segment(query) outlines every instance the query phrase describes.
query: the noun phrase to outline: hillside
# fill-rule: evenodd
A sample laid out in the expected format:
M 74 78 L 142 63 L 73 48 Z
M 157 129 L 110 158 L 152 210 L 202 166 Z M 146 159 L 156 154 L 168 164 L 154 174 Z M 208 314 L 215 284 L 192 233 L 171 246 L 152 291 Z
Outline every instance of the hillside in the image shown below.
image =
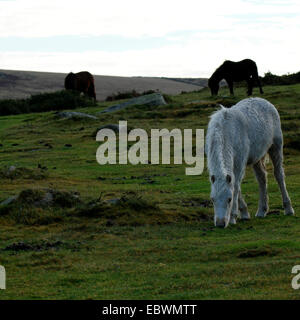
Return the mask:
M 95 75 L 95 82 L 97 98 L 99 101 L 103 101 L 108 96 L 114 93 L 136 90 L 138 92 L 143 92 L 149 90 L 158 90 L 167 94 L 178 94 L 183 91 L 187 92 L 199 90 L 203 87 L 199 82 L 191 83 L 191 81 L 185 82 L 185 80 L 179 81 L 175 79 L 148 77 L 127 77 L 107 76 Z M 58 73 L 22 71 L 0 70 L 0 99 L 10 99 L 25 98 L 33 94 L 47 92 L 51 92 L 63 89 L 64 85 L 64 79 L 67 74 Z
M 209 117 L 221 104 L 228 107 L 246 97 L 246 88 L 236 88 L 234 97 L 228 97 L 228 88 L 221 88 L 220 96 L 212 98 L 208 89 L 172 96 L 166 105 L 154 106 L 135 106 L 112 113 L 98 113 L 116 102 L 99 102 L 97 106 L 75 109 L 99 117 L 79 120 L 59 118 L 55 112 L 24 114 L 0 117 L 0 203 L 6 201 L 0 208 L 0 262 L 7 270 L 7 290 L 0 290 L 0 299 L 214 299 L 299 299 L 299 291 L 291 288 L 292 266 L 299 264 L 300 236 L 299 220 L 300 208 L 300 103 L 300 84 L 285 86 L 264 86 L 264 96 L 255 88 L 253 93 L 272 102 L 279 111 L 285 143 L 284 150 L 284 164 L 286 176 L 286 183 L 296 215 L 284 216 L 280 193 L 273 174 L 272 164 L 267 162 L 269 203 L 270 211 L 265 219 L 255 218 L 259 194 L 258 187 L 252 168 L 248 168 L 241 187 L 251 215 L 251 221 L 240 221 L 224 230 L 213 226 L 213 208 L 210 199 L 210 184 L 205 159 L 205 169 L 202 175 L 189 176 L 185 175 L 186 164 L 179 165 L 171 164 L 99 165 L 96 160 L 96 152 L 100 145 L 95 138 L 98 127 L 108 124 L 118 124 L 120 119 L 127 120 L 129 128 L 143 128 L 150 137 L 150 129 L 194 129 L 202 128 L 206 131 Z

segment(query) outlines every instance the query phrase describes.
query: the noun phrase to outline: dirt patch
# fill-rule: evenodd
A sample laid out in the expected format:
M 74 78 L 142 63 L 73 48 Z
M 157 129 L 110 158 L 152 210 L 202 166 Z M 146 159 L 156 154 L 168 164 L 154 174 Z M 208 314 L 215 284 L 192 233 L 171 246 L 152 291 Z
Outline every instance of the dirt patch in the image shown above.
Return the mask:
M 278 210 L 273 210 L 271 211 L 270 211 L 266 214 L 269 215 L 280 215 L 280 211 Z
M 2 249 L 4 251 L 16 251 L 14 252 L 23 251 L 38 251 L 49 250 L 49 249 L 61 247 L 64 243 L 61 241 L 53 241 L 55 242 L 47 241 L 40 241 L 36 243 L 32 243 L 20 241 L 21 242 L 16 242 L 9 245 Z
M 31 225 L 46 225 L 63 221 L 69 209 L 79 205 L 81 202 L 77 193 L 47 189 L 27 189 L 22 191 L 21 191 L 19 195 L 10 197 L 0 204 L 0 216 L 7 216 L 8 219 L 20 224 Z
M 76 193 L 51 189 L 26 189 L 21 192 L 17 198 L 16 201 L 18 205 L 31 205 L 35 207 L 55 207 L 70 208 L 76 206 L 80 202 L 78 193 Z
M 249 249 L 245 249 L 238 253 L 237 257 L 240 258 L 254 258 L 262 256 L 275 256 L 279 254 L 281 250 L 268 247 L 264 247 L 262 248 L 257 248 Z
M 82 204 L 74 213 L 75 215 L 96 218 L 100 218 L 108 227 L 116 225 L 127 225 L 136 226 L 148 224 L 152 225 L 155 224 L 163 224 L 171 222 L 171 217 L 160 209 L 160 207 L 154 202 L 145 199 L 137 194 L 125 194 L 118 198 L 104 201 L 100 200 L 91 202 L 87 204 Z
M 197 212 L 197 219 L 201 221 L 208 221 L 213 220 L 213 217 L 207 213 L 206 212 L 198 211 Z
M 191 213 L 185 214 L 176 210 L 162 210 L 158 204 L 151 199 L 146 198 L 135 192 L 126 192 L 119 197 L 111 199 L 102 199 L 102 195 L 99 199 L 89 201 L 81 200 L 78 193 L 49 189 L 27 189 L 22 191 L 19 195 L 10 197 L 0 204 L 0 218 L 5 216 L 6 221 L 10 221 L 14 223 L 28 225 L 47 225 L 80 218 L 85 218 L 96 219 L 96 223 L 109 227 L 114 226 L 129 226 L 156 225 L 167 224 L 184 220 L 191 221 L 206 221 L 211 220 L 210 212 L 205 212 L 207 203 L 200 203 L 201 208 Z
M 211 208 L 213 206 L 211 200 L 205 199 L 201 199 L 193 197 L 194 198 L 191 198 L 185 199 L 180 202 L 182 202 L 182 206 L 187 207 L 196 207 Z
M 17 167 L 11 166 L 0 169 L 0 178 L 5 179 L 13 179 L 11 180 L 19 179 L 23 179 L 42 180 L 48 178 L 49 174 L 43 169 L 39 168 L 35 169 L 31 169 L 23 167 L 15 168 Z
M 113 181 L 113 184 L 122 184 L 124 181 L 129 180 L 145 180 L 138 183 L 143 185 L 146 184 L 153 184 L 157 182 L 157 181 L 152 178 L 164 177 L 168 175 L 166 174 L 161 174 L 145 175 L 147 174 L 139 176 L 122 177 L 110 178 L 106 178 L 101 176 L 97 177 L 97 180 L 104 181 L 108 180 L 115 181 L 117 181 L 114 183 Z

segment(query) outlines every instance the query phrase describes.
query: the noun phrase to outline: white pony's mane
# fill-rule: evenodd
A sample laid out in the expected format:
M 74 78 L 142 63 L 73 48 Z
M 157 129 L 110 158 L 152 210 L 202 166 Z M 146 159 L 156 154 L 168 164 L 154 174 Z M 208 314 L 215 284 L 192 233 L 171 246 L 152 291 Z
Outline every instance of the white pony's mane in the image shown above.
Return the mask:
M 220 109 L 216 110 L 210 117 L 209 128 L 207 137 L 209 141 L 213 141 L 216 143 L 209 143 L 207 153 L 208 157 L 210 158 L 208 162 L 209 171 L 214 174 L 219 174 L 223 176 L 230 174 L 232 170 L 230 160 L 232 159 L 231 154 L 231 147 L 225 139 L 224 130 L 224 123 L 231 118 L 231 114 L 228 109 L 221 105 L 219 105 Z

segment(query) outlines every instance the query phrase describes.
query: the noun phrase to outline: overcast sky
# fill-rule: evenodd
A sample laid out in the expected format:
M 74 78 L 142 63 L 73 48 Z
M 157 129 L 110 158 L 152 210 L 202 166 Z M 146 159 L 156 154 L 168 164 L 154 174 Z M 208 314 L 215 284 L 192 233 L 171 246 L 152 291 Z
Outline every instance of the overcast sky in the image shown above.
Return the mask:
M 278 74 L 300 72 L 300 0 L 150 0 L 11 0 L 0 0 L 0 69 L 64 72 L 87 70 L 94 74 L 105 75 L 136 76 L 201 77 L 207 77 L 226 59 L 236 61 L 246 58 L 251 58 L 257 62 L 260 75 L 268 71 Z

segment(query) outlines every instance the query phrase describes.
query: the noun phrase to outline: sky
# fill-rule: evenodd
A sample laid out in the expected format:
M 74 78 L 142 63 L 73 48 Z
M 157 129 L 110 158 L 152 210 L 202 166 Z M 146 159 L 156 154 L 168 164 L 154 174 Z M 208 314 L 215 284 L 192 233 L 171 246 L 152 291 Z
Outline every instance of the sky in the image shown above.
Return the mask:
M 294 0 L 163 0 L 39 0 L 0 0 L 0 69 L 58 72 L 77 72 L 85 70 L 98 75 L 174 77 L 209 77 L 224 60 L 238 61 L 249 57 L 257 62 L 260 76 L 269 71 L 275 74 L 286 74 L 300 71 L 300 0 Z

